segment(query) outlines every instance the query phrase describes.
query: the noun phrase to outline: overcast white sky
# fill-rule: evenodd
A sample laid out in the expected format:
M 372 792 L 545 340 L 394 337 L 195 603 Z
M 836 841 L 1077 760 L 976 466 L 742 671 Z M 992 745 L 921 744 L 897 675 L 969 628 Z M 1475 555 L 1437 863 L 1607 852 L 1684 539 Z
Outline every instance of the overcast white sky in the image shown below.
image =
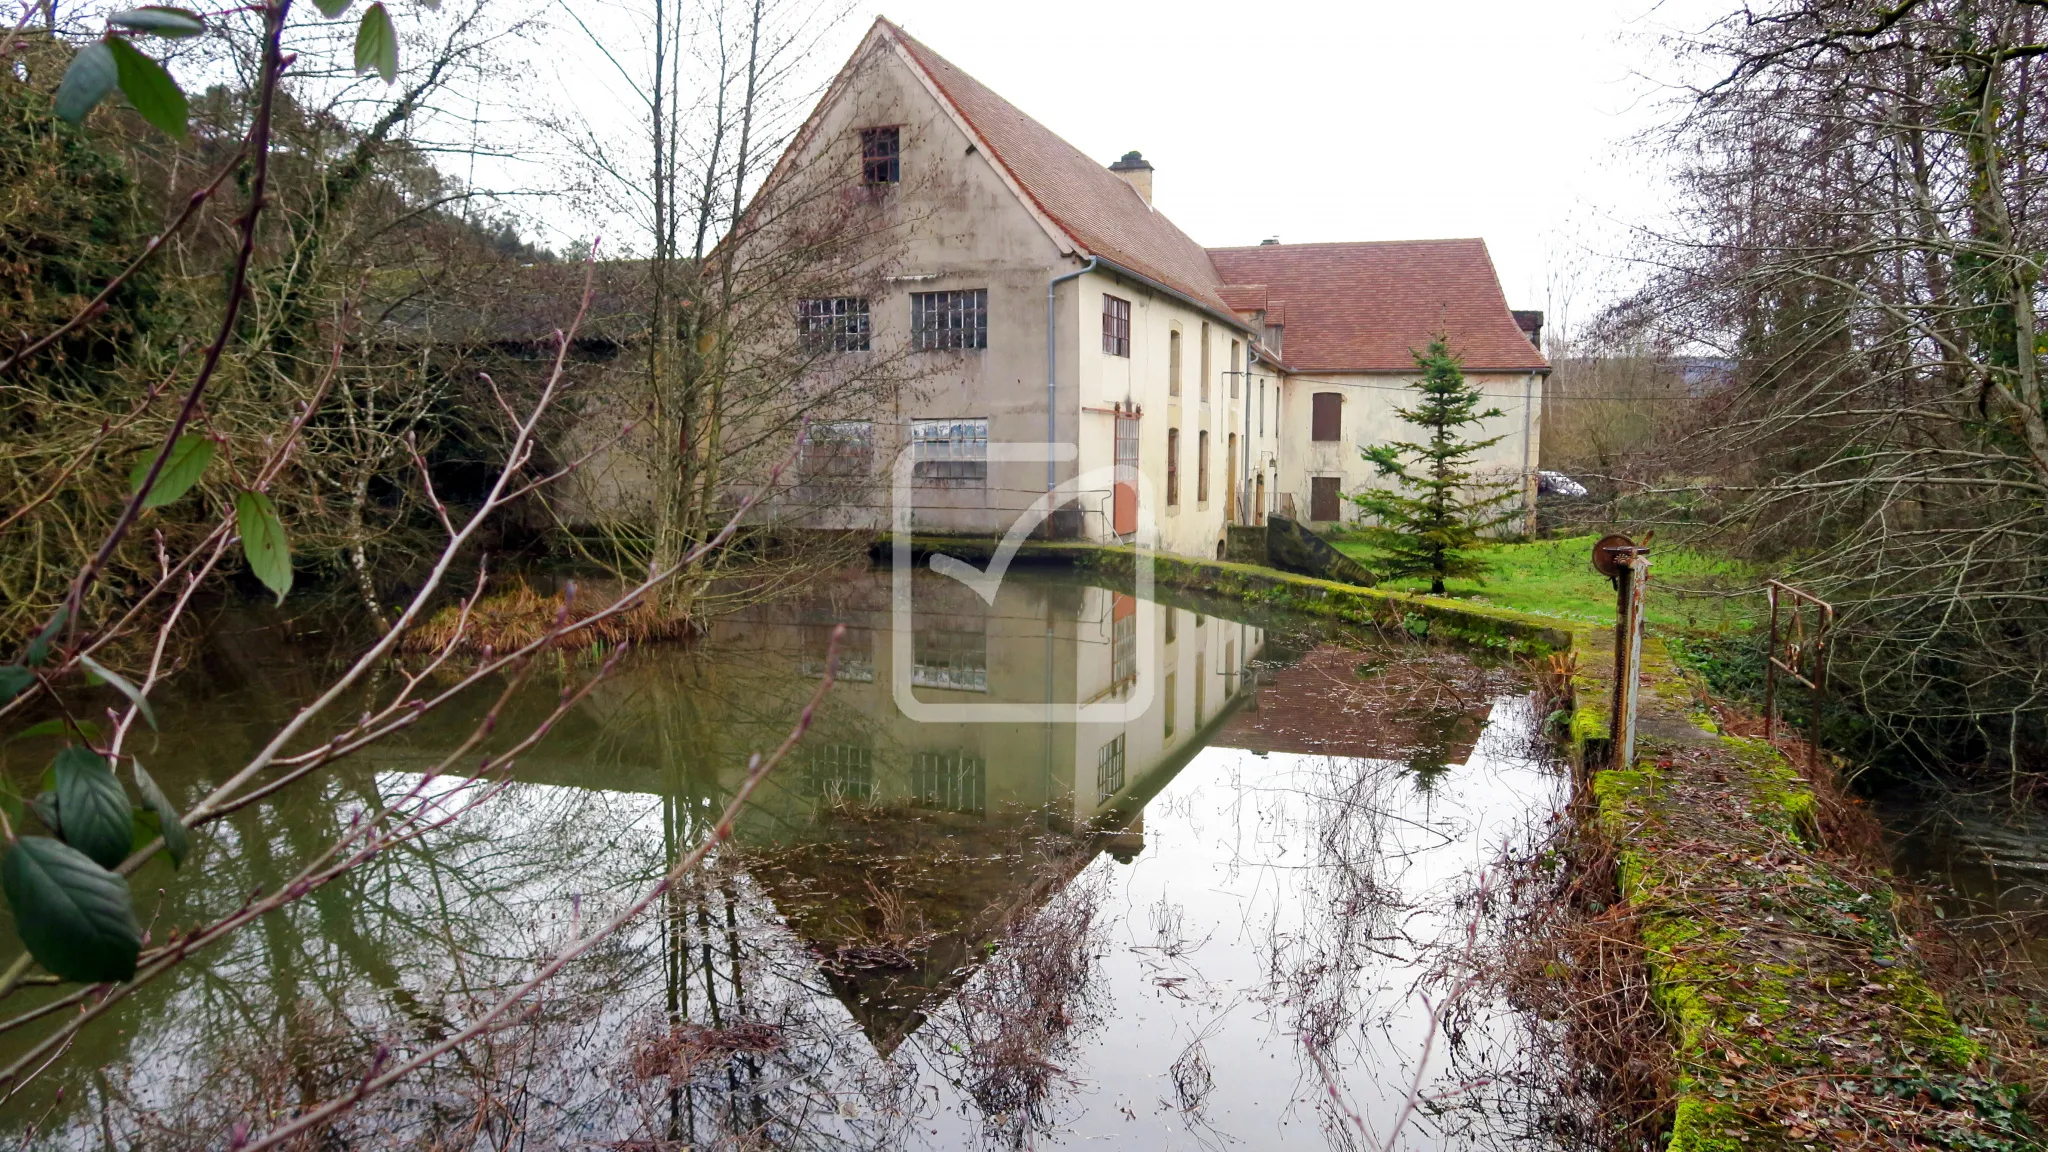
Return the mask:
M 1250 244 L 1275 235 L 1285 242 L 1479 236 L 1489 243 L 1511 306 L 1569 310 L 1580 322 L 1626 278 L 1631 226 L 1656 219 L 1660 209 L 1656 156 L 1629 146 L 1629 139 L 1660 117 L 1678 66 L 1656 44 L 1664 30 L 1695 31 L 1726 9 L 1729 0 L 1563 0 L 1541 5 L 1506 0 L 1174 2 L 1055 0 L 1002 4 L 954 0 L 864 0 L 818 55 L 820 81 L 836 69 L 877 14 L 884 14 L 1105 165 L 1132 148 L 1156 165 L 1155 203 L 1204 245 Z M 565 97 L 597 126 L 608 118 L 592 67 L 558 59 Z

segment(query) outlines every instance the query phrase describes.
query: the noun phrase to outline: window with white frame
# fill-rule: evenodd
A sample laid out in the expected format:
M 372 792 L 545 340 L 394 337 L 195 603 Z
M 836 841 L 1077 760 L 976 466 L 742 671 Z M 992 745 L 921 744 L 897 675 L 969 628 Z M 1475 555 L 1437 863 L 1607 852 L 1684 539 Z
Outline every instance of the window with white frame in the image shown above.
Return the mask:
M 986 349 L 988 333 L 986 289 L 912 293 L 912 348 L 919 351 L 973 349 Z
M 989 422 L 987 418 L 916 419 L 912 422 L 913 476 L 922 481 L 980 484 L 987 481 Z
M 800 328 L 805 347 L 813 351 L 869 351 L 871 331 L 870 306 L 868 299 L 863 297 L 806 298 L 800 302 Z

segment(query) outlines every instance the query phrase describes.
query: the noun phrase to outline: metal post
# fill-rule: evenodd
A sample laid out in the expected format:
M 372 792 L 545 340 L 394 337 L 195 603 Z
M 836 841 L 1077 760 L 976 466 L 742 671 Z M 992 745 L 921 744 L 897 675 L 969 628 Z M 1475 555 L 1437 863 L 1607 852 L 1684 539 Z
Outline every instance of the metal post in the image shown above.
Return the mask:
M 1767 744 L 1773 741 L 1775 724 L 1775 700 L 1776 658 L 1778 646 L 1779 624 L 1779 598 L 1775 583 L 1767 583 L 1766 589 L 1770 612 L 1769 633 L 1763 702 L 1764 738 Z
M 1631 564 L 1622 563 L 1615 576 L 1617 594 L 1613 673 L 1610 707 L 1610 747 L 1618 750 L 1621 745 L 1623 707 L 1626 683 L 1634 665 L 1630 662 L 1627 626 L 1634 572 Z M 1626 767 L 1625 763 L 1617 761 L 1616 767 Z M 1620 554 L 1622 549 L 1611 550 Z
M 1628 639 L 1628 676 L 1624 701 L 1625 713 L 1617 746 L 1620 755 L 1615 765 L 1625 769 L 1633 765 L 1640 682 L 1640 666 L 1644 627 L 1644 610 L 1650 563 L 1647 549 L 1635 549 L 1629 561 L 1629 595 L 1626 628 Z

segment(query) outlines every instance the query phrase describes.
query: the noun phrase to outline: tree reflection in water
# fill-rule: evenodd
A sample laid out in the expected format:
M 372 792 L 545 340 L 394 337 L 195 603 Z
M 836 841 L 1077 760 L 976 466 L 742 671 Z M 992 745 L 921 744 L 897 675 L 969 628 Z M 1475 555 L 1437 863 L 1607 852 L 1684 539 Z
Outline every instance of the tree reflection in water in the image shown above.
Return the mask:
M 1182 621 L 1176 644 L 1207 643 L 1208 713 L 1196 720 L 1193 651 L 1186 652 L 1177 751 L 1158 753 L 1161 716 L 1122 728 L 1132 750 L 1119 797 L 1097 798 L 1096 754 L 1111 732 L 1009 730 L 970 755 L 962 734 L 892 731 L 885 709 L 852 690 L 829 705 L 814 731 L 835 753 L 780 777 L 715 865 L 668 892 L 662 911 L 568 971 L 529 1012 L 346 1118 L 316 1148 L 894 1149 L 1101 1139 L 1130 1147 L 1355 1145 L 1356 1133 L 1321 1088 L 1314 1061 L 1328 1062 L 1349 1106 L 1376 1123 L 1394 1114 L 1419 1054 L 1416 993 L 1457 977 L 1443 945 L 1469 923 L 1473 871 L 1556 801 L 1556 779 L 1515 745 L 1530 720 L 1509 675 L 1431 649 L 1318 647 L 1270 674 L 1234 717 L 1218 706 L 1242 679 L 1218 657 L 1257 638 Z M 180 1149 L 231 1147 L 238 1122 L 286 1115 L 448 1035 L 560 945 L 574 919 L 602 916 L 660 874 L 713 820 L 747 751 L 783 725 L 811 683 L 769 645 L 739 659 L 650 653 L 576 715 L 485 811 L 351 874 L 145 996 L 67 1072 L 0 1106 L 0 1126 L 30 1147 Z M 151 871 L 137 890 L 162 886 L 154 930 L 194 922 L 282 879 L 362 809 L 413 785 L 436 736 L 425 731 L 369 769 L 234 814 L 202 882 Z M 1514 1027 L 1505 1006 L 1470 1004 L 1431 1063 L 1419 1147 L 1504 1144 L 1513 1125 L 1472 1119 L 1501 1101 L 1457 1090 L 1479 1079 Z M 205 764 L 210 749 L 164 747 L 158 761 Z M 206 707 L 254 708 L 227 683 Z M 1087 784 L 1057 788 L 1040 761 Z M 1058 601 L 1085 617 L 1093 590 Z M 1436 783 L 1419 791 L 1414 770 L 1426 761 Z M 1044 794 L 1020 803 L 1019 780 Z

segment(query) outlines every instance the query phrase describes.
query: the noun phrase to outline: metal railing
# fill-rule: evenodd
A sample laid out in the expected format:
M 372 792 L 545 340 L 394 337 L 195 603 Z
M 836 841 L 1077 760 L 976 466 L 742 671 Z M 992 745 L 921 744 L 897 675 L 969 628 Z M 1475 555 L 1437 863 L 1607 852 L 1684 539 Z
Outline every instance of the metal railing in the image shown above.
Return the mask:
M 1765 586 L 1771 609 L 1768 656 L 1764 692 L 1765 741 L 1773 742 L 1776 730 L 1776 682 L 1780 673 L 1809 690 L 1811 705 L 1809 748 L 1809 769 L 1818 769 L 1821 750 L 1820 738 L 1823 707 L 1826 697 L 1827 637 L 1836 611 L 1831 604 L 1801 590 L 1771 578 Z M 1809 639 L 1807 623 L 1810 616 L 1815 622 Z M 1781 630 L 1781 611 L 1785 622 Z

